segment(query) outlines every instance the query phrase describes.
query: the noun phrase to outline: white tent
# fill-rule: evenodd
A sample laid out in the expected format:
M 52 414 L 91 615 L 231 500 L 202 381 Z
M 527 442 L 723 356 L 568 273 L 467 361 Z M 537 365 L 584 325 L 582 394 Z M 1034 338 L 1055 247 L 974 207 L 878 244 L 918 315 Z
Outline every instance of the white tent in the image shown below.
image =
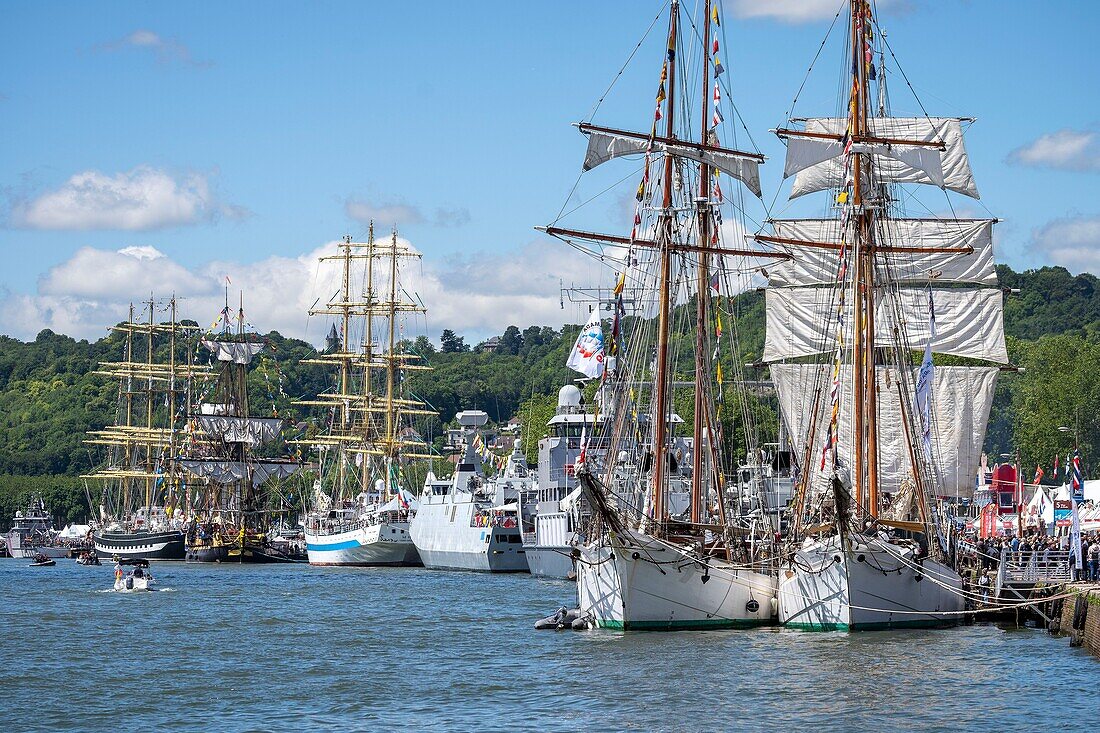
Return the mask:
M 90 525 L 71 524 L 59 533 L 59 538 L 64 539 L 84 539 L 90 530 Z

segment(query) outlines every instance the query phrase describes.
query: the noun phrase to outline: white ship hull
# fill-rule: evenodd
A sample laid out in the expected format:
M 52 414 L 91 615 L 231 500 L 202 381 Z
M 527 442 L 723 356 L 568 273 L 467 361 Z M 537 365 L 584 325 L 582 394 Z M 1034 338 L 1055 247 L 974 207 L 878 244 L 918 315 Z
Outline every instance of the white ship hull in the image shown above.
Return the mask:
M 672 545 L 641 533 L 629 533 L 624 537 L 612 534 L 607 545 L 583 548 L 577 564 L 578 600 L 581 615 L 590 618 L 598 627 L 627 630 L 669 630 L 743 628 L 773 624 L 777 582 L 773 576 L 735 567 L 721 560 L 709 559 L 707 568 Z
M 311 565 L 334 566 L 407 566 L 420 564 L 418 553 L 410 538 L 408 522 L 384 522 L 377 524 L 337 533 L 321 534 L 306 532 L 305 536 L 308 559 Z
M 435 504 L 423 502 L 411 523 L 410 534 L 426 568 L 488 572 L 529 572 L 519 527 L 471 526 L 474 505 L 468 502 L 444 503 Z
M 523 545 L 531 574 L 537 577 L 564 579 L 575 579 L 574 563 L 571 556 L 572 548 L 567 546 Z
M 779 622 L 788 627 L 812 630 L 858 630 L 951 625 L 960 621 L 959 612 L 964 609 L 961 576 L 943 564 L 927 559 L 918 564 L 910 559 L 906 549 L 862 536 L 847 552 L 840 549 L 839 537 L 833 536 L 798 550 L 794 567 L 780 573 L 779 596 Z

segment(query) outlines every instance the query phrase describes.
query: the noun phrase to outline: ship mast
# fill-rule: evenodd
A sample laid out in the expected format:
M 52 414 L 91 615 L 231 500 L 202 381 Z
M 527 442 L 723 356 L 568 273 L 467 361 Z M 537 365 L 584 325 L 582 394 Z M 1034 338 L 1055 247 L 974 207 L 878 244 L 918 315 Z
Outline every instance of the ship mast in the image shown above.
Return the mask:
M 875 373 L 875 274 L 873 237 L 869 209 L 864 206 L 863 154 L 857 150 L 853 154 L 853 207 L 856 242 L 856 263 L 854 285 L 855 309 L 853 381 L 855 436 L 854 455 L 854 496 L 856 505 L 872 518 L 877 515 L 878 487 L 877 399 Z M 864 0 L 850 0 L 853 87 L 849 102 L 850 127 L 854 140 L 867 137 L 868 98 L 865 54 L 867 13 Z
M 373 285 L 374 237 L 373 219 L 368 224 L 368 236 L 366 262 L 365 324 L 365 345 L 363 359 L 363 396 L 368 409 L 374 405 L 371 363 L 374 357 L 373 346 L 373 308 L 376 300 Z M 369 480 L 370 460 L 363 454 L 360 467 L 360 480 L 363 490 L 369 492 L 370 485 Z M 364 412 L 364 444 L 369 443 L 373 424 L 372 412 Z
M 389 499 L 391 493 L 392 465 L 397 449 L 395 433 L 395 404 L 394 400 L 396 359 L 395 348 L 395 333 L 397 286 L 397 263 L 398 257 L 396 228 L 391 237 L 390 286 L 388 309 L 388 345 L 386 371 L 386 407 L 385 420 L 386 428 L 385 451 L 385 500 Z
M 654 434 L 653 444 L 654 454 L 653 485 L 653 517 L 658 535 L 665 520 L 665 469 L 669 398 L 668 389 L 669 385 L 668 362 L 670 319 L 671 242 L 673 225 L 672 192 L 673 156 L 666 152 L 664 164 L 662 210 L 659 239 L 660 253 L 659 306 L 657 337 L 657 357 L 653 414 Z M 666 138 L 672 139 L 674 135 L 675 59 L 679 5 L 678 0 L 671 0 L 671 10 L 668 49 L 665 65 L 668 83 L 666 111 Z
M 691 522 L 697 524 L 702 523 L 706 481 L 703 474 L 703 449 L 702 440 L 704 420 L 704 411 L 708 406 L 706 386 L 709 367 L 706 356 L 706 326 L 708 321 L 709 289 L 709 254 L 706 250 L 710 243 L 710 211 L 709 207 L 710 167 L 705 163 L 700 163 L 699 200 L 699 243 L 702 250 L 699 254 L 697 278 L 697 303 L 695 357 L 695 391 L 693 427 L 694 443 L 692 452 L 694 489 L 692 493 Z M 709 57 L 711 25 L 711 0 L 705 0 L 703 18 L 703 49 L 702 60 L 700 142 L 705 145 L 707 141 L 708 126 L 710 70 Z M 713 446 L 714 436 L 708 432 L 708 442 Z

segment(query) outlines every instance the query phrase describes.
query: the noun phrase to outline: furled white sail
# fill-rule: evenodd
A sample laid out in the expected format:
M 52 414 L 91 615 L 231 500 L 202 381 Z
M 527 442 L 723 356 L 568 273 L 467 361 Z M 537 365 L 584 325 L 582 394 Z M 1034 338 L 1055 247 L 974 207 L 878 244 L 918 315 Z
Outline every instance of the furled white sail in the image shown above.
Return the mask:
M 180 465 L 189 472 L 201 478 L 207 478 L 216 483 L 227 484 L 245 480 L 250 476 L 253 486 L 259 486 L 270 478 L 283 478 L 291 475 L 301 468 L 301 464 L 291 461 L 276 462 L 272 461 L 262 461 L 246 462 L 215 459 L 186 459 L 180 461 Z
M 943 143 L 946 148 L 942 151 L 932 147 L 864 142 L 853 146 L 852 150 L 876 156 L 875 174 L 884 182 L 925 184 L 947 189 L 975 198 L 979 198 L 964 145 L 960 120 L 955 118 L 925 118 L 872 117 L 867 120 L 869 137 Z M 790 195 L 792 199 L 812 192 L 842 187 L 844 183 L 843 147 L 840 141 L 791 135 L 788 140 L 784 177 L 796 176 Z M 848 120 L 840 118 L 810 118 L 805 121 L 805 132 L 844 135 Z
M 766 292 L 766 339 L 763 359 L 769 362 L 835 351 L 835 324 L 838 290 L 833 287 L 770 288 Z M 1003 296 L 999 289 L 956 289 L 934 288 L 932 294 L 935 307 L 936 333 L 931 345 L 934 352 L 1008 364 L 1003 325 Z M 923 288 L 900 288 L 883 294 L 876 302 L 875 319 L 876 344 L 885 347 L 895 345 L 894 328 L 908 340 L 908 348 L 923 349 L 929 338 L 928 290 Z M 852 324 L 851 298 L 847 299 L 845 323 Z
M 973 488 L 973 477 L 980 462 L 988 417 L 999 371 L 997 367 L 936 366 L 932 387 L 932 447 L 938 495 L 970 495 Z M 782 419 L 794 441 L 797 457 L 805 457 L 805 442 L 812 415 L 815 395 L 819 390 L 824 396 L 821 401 L 826 417 L 819 415 L 818 426 L 826 425 L 828 394 L 832 366 L 827 364 L 774 364 L 769 368 L 778 393 Z M 878 406 L 878 449 L 880 460 L 880 488 L 888 493 L 896 491 L 911 470 L 909 445 L 904 434 L 896 370 L 880 366 L 876 371 Z M 852 382 L 850 366 L 843 366 L 841 375 L 842 399 L 838 422 L 839 457 L 844 466 L 853 466 Z M 826 431 L 821 427 L 812 446 L 809 469 L 817 478 Z M 922 451 L 919 429 L 910 437 L 915 452 Z M 915 374 L 906 384 L 911 392 L 915 381 Z
M 202 344 L 215 355 L 220 362 L 233 362 L 239 364 L 249 364 L 254 356 L 262 351 L 264 347 L 264 343 L 248 342 L 235 342 L 203 340 Z
M 267 418 L 239 417 L 212 415 L 201 415 L 196 417 L 196 421 L 203 432 L 209 435 L 214 435 L 229 443 L 245 443 L 251 445 L 263 444 L 274 440 L 280 433 L 283 423 L 282 418 Z
M 993 252 L 992 229 L 995 220 L 879 219 L 874 224 L 876 245 L 915 250 L 880 252 L 876 257 L 876 264 L 882 274 L 894 282 L 925 282 L 931 279 L 939 283 L 969 283 L 996 285 L 997 281 Z M 837 274 L 839 252 L 834 249 L 795 246 L 794 259 L 767 266 L 768 283 L 773 286 L 822 285 L 834 282 Z M 774 237 L 807 242 L 840 244 L 840 222 L 834 219 L 772 220 Z M 967 254 L 948 252 L 920 252 L 919 249 L 945 249 L 962 250 L 968 248 L 974 250 Z
M 689 159 L 714 167 L 743 182 L 754 195 L 760 197 L 759 161 L 753 158 L 709 148 L 705 148 L 654 141 L 653 146 L 654 151 Z M 612 159 L 626 155 L 646 153 L 650 140 L 581 128 L 588 137 L 588 145 L 583 167 L 586 171 Z

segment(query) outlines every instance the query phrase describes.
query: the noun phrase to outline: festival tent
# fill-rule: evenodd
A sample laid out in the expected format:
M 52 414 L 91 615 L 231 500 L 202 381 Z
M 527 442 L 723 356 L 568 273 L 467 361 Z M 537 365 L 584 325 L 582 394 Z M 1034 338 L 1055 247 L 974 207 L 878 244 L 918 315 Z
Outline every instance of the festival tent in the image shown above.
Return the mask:
M 1086 502 L 1091 501 L 1094 503 L 1100 503 L 1100 480 L 1085 480 L 1083 487 L 1083 495 Z M 1061 499 L 1068 500 L 1070 497 L 1070 489 L 1068 484 L 1064 484 L 1055 490 L 1055 494 L 1054 499 Z
M 59 533 L 59 537 L 62 539 L 84 539 L 90 530 L 90 525 L 71 524 Z
M 1052 527 L 1054 522 L 1054 508 L 1053 501 L 1042 486 L 1036 486 L 1031 500 L 1027 502 L 1024 508 L 1024 527 L 1037 527 L 1041 522 L 1044 527 Z

